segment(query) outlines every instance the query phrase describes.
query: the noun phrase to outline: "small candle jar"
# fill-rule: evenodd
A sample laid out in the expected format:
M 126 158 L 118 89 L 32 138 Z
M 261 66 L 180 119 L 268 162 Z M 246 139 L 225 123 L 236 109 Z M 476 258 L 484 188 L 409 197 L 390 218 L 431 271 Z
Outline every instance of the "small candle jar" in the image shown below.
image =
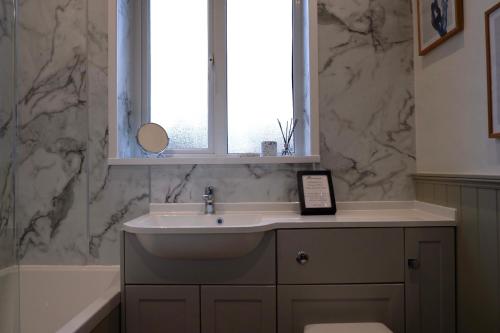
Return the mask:
M 275 141 L 263 141 L 261 144 L 261 156 L 277 156 L 277 142 Z

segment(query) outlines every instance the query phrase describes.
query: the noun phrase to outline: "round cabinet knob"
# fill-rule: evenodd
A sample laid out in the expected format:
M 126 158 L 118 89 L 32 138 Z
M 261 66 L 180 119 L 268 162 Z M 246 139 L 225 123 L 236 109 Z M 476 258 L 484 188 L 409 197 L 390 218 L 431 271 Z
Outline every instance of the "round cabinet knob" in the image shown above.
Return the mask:
M 408 259 L 408 267 L 413 270 L 417 270 L 420 266 L 420 263 L 418 259 Z
M 309 256 L 306 252 L 302 251 L 299 251 L 297 254 L 296 260 L 299 264 L 304 265 L 309 261 Z

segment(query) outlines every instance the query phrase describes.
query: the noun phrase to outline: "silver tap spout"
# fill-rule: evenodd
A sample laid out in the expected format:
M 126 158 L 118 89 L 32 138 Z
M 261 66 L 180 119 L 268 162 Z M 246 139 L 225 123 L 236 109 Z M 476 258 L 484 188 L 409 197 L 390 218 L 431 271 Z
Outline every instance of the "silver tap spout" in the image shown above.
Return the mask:
M 215 188 L 212 186 L 208 186 L 206 187 L 205 188 L 205 192 L 203 196 L 203 199 L 205 203 L 205 214 L 215 214 L 214 197 Z

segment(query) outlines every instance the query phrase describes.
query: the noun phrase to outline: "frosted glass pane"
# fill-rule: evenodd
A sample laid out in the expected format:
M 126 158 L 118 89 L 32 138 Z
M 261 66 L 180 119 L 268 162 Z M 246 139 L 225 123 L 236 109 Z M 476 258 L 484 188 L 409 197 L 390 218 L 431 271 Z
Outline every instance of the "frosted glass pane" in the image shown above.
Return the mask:
M 169 149 L 208 149 L 208 9 L 207 0 L 174 1 L 156 0 L 151 0 L 151 121 L 162 125 L 167 131 L 171 139 Z
M 277 117 L 286 122 L 293 117 L 292 53 L 293 23 L 292 0 L 254 0 L 250 1 L 232 0 L 227 0 L 228 96 L 228 145 L 230 153 L 260 152 L 260 142 L 265 141 L 277 141 L 281 150 L 283 142 L 277 121 Z

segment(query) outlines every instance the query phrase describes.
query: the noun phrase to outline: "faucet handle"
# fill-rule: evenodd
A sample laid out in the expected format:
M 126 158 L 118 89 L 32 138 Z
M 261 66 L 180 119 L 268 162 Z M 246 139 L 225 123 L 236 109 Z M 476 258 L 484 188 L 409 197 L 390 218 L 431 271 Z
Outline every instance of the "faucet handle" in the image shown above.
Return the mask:
M 215 188 L 214 187 L 209 185 L 210 186 L 206 186 L 205 189 L 205 195 L 213 195 L 214 193 Z

